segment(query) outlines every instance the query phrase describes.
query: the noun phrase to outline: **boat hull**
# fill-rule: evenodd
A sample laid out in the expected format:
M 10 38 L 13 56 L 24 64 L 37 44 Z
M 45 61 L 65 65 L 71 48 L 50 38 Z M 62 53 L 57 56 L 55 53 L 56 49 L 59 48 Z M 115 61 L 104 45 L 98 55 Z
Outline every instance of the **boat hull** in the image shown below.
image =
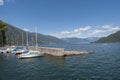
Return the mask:
M 19 55 L 23 53 L 21 52 L 17 53 L 15 53 L 15 55 Z
M 20 55 L 19 58 L 22 59 L 27 58 L 31 58 L 40 57 L 44 55 Z
M 37 52 L 36 54 L 36 51 L 31 51 L 25 54 L 20 54 L 19 57 L 20 59 L 25 58 L 31 58 L 43 56 L 43 53 Z

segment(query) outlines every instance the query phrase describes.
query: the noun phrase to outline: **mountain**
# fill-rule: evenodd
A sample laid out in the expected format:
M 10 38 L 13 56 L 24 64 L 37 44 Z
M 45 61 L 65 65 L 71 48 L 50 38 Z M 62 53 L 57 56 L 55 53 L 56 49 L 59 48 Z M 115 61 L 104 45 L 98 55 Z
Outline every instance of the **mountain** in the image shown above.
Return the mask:
M 100 38 L 95 37 L 85 38 L 77 38 L 74 37 L 70 38 L 64 38 L 62 39 L 68 43 L 75 44 L 88 43 L 93 42 L 99 39 Z
M 7 45 L 19 45 L 23 44 L 21 43 L 26 44 L 26 34 L 28 34 L 28 39 L 29 45 L 34 45 L 36 42 L 35 38 L 36 39 L 35 33 L 36 34 L 35 32 L 25 32 L 25 31 L 14 26 L 6 23 L 8 26 L 8 28 L 6 32 L 6 37 Z M 38 40 L 38 44 L 57 44 L 66 43 L 64 41 L 55 37 L 47 35 L 45 35 L 38 33 L 38 38 L 37 36 Z M 1 39 L 1 34 L 0 37 Z M 22 39 L 23 36 L 23 41 Z
M 111 43 L 120 42 L 120 31 L 117 32 L 112 34 L 106 37 L 101 38 L 98 40 L 94 42 L 96 43 Z

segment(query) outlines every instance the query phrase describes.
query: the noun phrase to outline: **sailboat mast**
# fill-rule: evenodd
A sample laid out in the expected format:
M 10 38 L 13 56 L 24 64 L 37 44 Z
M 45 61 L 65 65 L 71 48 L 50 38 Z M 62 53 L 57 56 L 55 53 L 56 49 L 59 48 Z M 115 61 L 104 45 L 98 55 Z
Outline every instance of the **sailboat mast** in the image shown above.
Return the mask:
M 23 45 L 23 31 L 22 33 L 22 47 Z
M 35 27 L 36 33 L 36 51 L 38 47 L 37 35 L 37 27 Z
M 26 39 L 27 37 L 26 41 L 27 45 L 26 45 L 28 49 L 28 32 L 26 30 Z

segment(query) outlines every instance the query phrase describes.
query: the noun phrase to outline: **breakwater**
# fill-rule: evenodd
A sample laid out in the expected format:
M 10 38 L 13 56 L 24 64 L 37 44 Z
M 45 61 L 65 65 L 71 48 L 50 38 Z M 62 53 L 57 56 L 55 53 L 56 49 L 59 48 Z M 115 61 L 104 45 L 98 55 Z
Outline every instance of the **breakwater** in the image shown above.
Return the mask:
M 55 48 L 43 47 L 39 47 L 38 46 L 37 51 L 39 51 L 45 54 L 55 56 L 64 56 L 64 48 Z M 34 47 L 28 47 L 28 49 L 32 50 L 36 50 L 36 48 Z
M 82 51 L 67 51 L 63 49 L 65 48 L 57 48 L 43 47 L 38 47 L 37 50 L 45 54 L 45 55 L 58 56 L 58 57 L 67 56 L 77 55 L 90 54 L 95 52 Z M 31 50 L 36 50 L 36 48 L 34 47 L 27 47 Z

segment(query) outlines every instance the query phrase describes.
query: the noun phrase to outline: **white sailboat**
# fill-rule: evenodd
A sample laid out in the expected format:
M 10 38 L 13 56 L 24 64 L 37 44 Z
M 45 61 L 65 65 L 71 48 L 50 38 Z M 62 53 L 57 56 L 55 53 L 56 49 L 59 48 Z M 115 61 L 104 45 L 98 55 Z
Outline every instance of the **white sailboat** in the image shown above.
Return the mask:
M 11 53 L 13 53 L 17 55 L 21 54 L 26 51 L 28 51 L 27 48 L 26 49 L 23 45 L 23 31 L 21 37 L 22 35 L 22 46 L 16 46 L 18 47 L 13 46 L 13 48 L 11 45 Z M 26 32 L 26 36 L 28 40 L 28 38 L 27 31 Z M 27 41 L 27 43 L 28 43 L 28 42 Z M 28 46 L 28 45 L 27 44 L 27 46 Z
M 36 50 L 32 50 L 26 51 L 22 54 L 19 55 L 19 58 L 26 58 L 39 57 L 45 55 L 41 52 L 37 51 L 38 46 L 37 37 L 37 27 L 36 30 Z

